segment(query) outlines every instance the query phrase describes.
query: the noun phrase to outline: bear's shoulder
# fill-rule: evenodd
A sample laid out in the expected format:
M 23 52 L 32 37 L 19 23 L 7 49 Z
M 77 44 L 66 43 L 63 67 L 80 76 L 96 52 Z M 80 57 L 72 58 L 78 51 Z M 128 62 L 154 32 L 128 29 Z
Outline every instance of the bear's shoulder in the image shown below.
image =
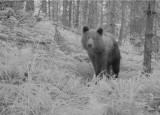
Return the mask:
M 116 42 L 116 40 L 113 34 L 108 33 L 104 33 L 102 37 L 103 41 L 105 45 L 105 49 L 107 50 L 111 50 L 109 49 L 113 48 L 113 46 Z
M 103 34 L 104 36 L 113 40 L 113 41 L 117 41 L 115 39 L 115 36 L 113 34 L 109 33 L 107 33 L 107 32 Z

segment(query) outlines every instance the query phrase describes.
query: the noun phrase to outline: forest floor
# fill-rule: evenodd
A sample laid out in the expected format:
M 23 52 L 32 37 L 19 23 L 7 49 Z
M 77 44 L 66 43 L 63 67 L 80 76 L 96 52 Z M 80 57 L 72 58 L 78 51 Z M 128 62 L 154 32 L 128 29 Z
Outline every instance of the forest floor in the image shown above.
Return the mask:
M 105 78 L 99 81 L 97 85 L 94 84 L 98 79 L 94 78 L 94 73 L 92 65 L 89 60 L 86 52 L 81 45 L 81 35 L 77 34 L 62 27 L 57 27 L 50 22 L 46 21 L 41 21 L 34 26 L 36 27 L 30 27 L 26 25 L 13 28 L 9 27 L 0 23 L 0 69 L 1 67 L 0 76 L 0 111 L 1 115 L 78 115 L 149 115 L 158 115 L 160 111 L 160 62 L 152 60 L 153 73 L 147 79 L 141 72 L 143 69 L 143 48 L 137 48 L 128 41 L 127 39 L 120 48 L 122 57 L 120 74 L 118 79 L 114 80 L 106 80 Z M 91 82 L 86 82 L 88 78 Z

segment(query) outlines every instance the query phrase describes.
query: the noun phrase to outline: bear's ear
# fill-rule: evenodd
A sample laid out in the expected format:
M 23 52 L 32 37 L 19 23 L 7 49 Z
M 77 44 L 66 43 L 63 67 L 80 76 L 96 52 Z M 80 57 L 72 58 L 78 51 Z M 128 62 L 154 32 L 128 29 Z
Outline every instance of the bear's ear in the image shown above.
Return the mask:
M 101 36 L 103 34 L 103 30 L 104 29 L 100 28 L 97 30 L 97 34 L 98 32 Z
M 83 33 L 87 32 L 88 30 L 89 32 L 89 28 L 86 26 L 84 26 L 83 29 Z

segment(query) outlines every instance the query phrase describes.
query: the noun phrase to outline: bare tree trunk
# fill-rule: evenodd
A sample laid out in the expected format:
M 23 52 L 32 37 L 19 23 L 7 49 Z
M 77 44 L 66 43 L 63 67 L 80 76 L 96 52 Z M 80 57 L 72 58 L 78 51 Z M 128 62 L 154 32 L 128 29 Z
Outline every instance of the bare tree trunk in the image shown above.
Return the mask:
M 89 27 L 93 29 L 94 27 L 94 1 L 90 1 L 89 8 L 88 22 Z
M 69 27 L 73 26 L 72 25 L 72 0 L 70 0 L 69 5 Z
M 62 21 L 63 25 L 68 27 L 69 25 L 69 20 L 67 19 L 68 17 L 68 0 L 63 0 L 63 8 Z
M 51 2 L 52 1 L 48 0 L 48 11 L 49 21 L 51 18 Z
M 88 14 L 88 26 L 91 28 L 96 28 L 99 22 L 98 21 L 100 15 L 98 13 L 98 9 L 97 11 L 98 7 L 98 3 L 97 5 L 98 1 L 90 1 L 89 8 L 89 12 L 87 12 Z
M 125 8 L 125 4 L 124 0 L 122 0 L 121 3 L 122 12 L 121 25 L 119 35 L 118 41 L 121 46 L 122 44 L 123 33 L 124 27 L 124 25 L 125 21 L 124 23 L 125 19 L 124 21 Z
M 28 0 L 30 1 L 27 0 L 26 3 L 26 9 L 27 13 L 29 11 L 34 11 L 34 0 Z
M 146 28 L 145 37 L 144 52 L 144 64 L 143 62 L 145 69 L 143 70 L 147 73 L 151 73 L 151 60 L 152 56 L 151 58 L 152 54 L 151 56 L 152 50 L 152 45 L 153 29 L 154 18 L 155 8 L 155 0 L 152 0 L 148 1 L 147 17 L 146 22 Z
M 72 4 L 73 8 L 72 20 L 73 28 L 75 25 L 75 21 L 76 17 L 75 19 L 76 15 L 76 5 L 74 0 L 73 0 Z
M 133 20 L 134 16 L 135 12 L 134 14 L 134 10 L 136 3 L 135 5 L 135 1 L 130 1 L 130 36 L 133 32 Z
M 103 1 L 101 1 L 101 14 L 100 25 L 102 28 L 103 22 Z
M 86 25 L 87 23 L 87 19 L 88 5 L 88 0 L 82 1 L 83 3 L 82 16 L 83 17 L 82 20 L 82 25 Z
M 94 1 L 94 28 L 97 28 L 99 24 L 99 19 L 100 15 L 98 11 L 98 1 Z
M 58 3 L 59 5 L 58 0 L 53 0 L 52 3 L 52 18 L 54 22 L 58 22 L 59 18 L 58 14 L 59 10 L 58 5 Z
M 53 0 L 52 3 L 52 19 L 55 23 L 56 21 L 55 20 L 56 18 L 55 14 L 56 10 L 56 3 L 55 2 L 57 1 Z
M 66 17 L 67 11 L 66 0 L 63 0 L 63 8 L 62 21 L 63 25 L 67 24 L 66 23 Z
M 157 18 L 155 18 L 154 23 L 154 34 L 157 35 L 157 27 L 158 23 L 157 22 Z
M 76 13 L 76 22 L 75 27 L 78 27 L 79 25 L 79 16 L 80 12 L 79 8 L 80 4 L 80 0 L 77 0 L 77 4 Z
M 46 0 L 42 0 L 42 12 L 47 13 L 47 5 Z
M 110 23 L 110 29 L 112 34 L 115 35 L 115 2 L 117 1 L 113 0 L 111 2 L 112 6 L 111 4 L 112 7 L 111 8 L 110 14 L 111 12 Z

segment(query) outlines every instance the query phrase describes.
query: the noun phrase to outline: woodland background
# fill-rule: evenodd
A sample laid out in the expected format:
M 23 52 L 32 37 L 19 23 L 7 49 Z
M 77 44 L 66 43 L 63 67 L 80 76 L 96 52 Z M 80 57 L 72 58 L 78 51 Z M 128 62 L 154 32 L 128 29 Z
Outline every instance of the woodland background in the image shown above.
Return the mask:
M 160 53 L 159 49 L 160 41 L 160 0 L 154 0 L 83 0 L 1 0 L 0 3 L 0 114 L 3 115 L 159 115 L 160 111 Z M 114 80 L 113 79 L 109 80 L 105 77 L 101 80 L 95 78 L 93 68 L 86 51 L 82 48 L 81 44 L 82 28 L 85 25 L 95 29 L 102 27 L 104 31 L 114 34 L 119 44 L 122 58 L 119 78 Z M 97 85 L 94 84 L 98 81 Z

